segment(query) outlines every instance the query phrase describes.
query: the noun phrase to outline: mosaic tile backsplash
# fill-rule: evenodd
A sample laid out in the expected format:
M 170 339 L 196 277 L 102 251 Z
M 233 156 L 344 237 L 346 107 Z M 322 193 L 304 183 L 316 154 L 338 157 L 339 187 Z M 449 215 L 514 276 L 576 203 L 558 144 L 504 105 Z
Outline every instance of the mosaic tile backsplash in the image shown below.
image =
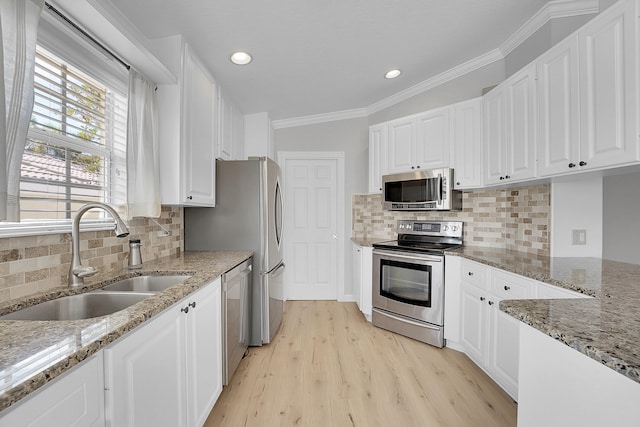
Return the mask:
M 476 190 L 463 193 L 463 211 L 427 212 L 408 212 L 388 211 L 382 209 L 382 198 L 380 194 L 352 195 L 352 237 L 364 239 L 395 239 L 397 235 L 395 229 L 397 220 L 413 219 L 418 220 L 446 220 L 463 221 L 463 240 L 466 245 L 475 246 L 483 246 L 517 250 L 538 255 L 549 256 L 550 250 L 549 224 L 550 220 L 550 184 L 505 189 L 490 189 Z
M 67 283 L 69 266 L 71 261 L 71 233 L 19 237 L 0 238 L 0 302 L 6 301 L 38 293 Z M 128 262 L 129 239 L 141 239 L 141 252 L 143 261 L 149 261 L 173 254 L 180 254 L 184 249 L 183 228 L 183 208 L 177 207 L 163 206 L 160 218 L 156 220 L 161 226 L 146 218 L 136 218 L 127 222 L 130 235 L 124 238 L 117 238 L 111 230 L 83 232 L 80 235 L 80 254 L 83 265 L 90 265 L 104 271 L 117 268 L 125 268 Z M 168 230 L 169 236 L 164 237 L 158 236 L 158 231 Z

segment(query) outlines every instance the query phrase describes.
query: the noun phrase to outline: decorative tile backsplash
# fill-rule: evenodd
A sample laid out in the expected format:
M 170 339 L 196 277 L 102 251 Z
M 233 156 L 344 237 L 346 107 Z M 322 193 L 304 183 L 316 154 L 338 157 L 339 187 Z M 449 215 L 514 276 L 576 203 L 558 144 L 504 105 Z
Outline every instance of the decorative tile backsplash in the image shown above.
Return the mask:
M 428 220 L 452 220 L 464 222 L 464 244 L 471 246 L 485 246 L 519 250 L 523 252 L 547 256 L 550 252 L 549 224 L 550 220 L 550 184 L 505 189 L 487 189 L 463 192 L 463 211 L 427 212 L 403 212 L 382 210 L 382 195 L 352 195 L 352 236 L 364 239 L 396 239 L 396 221 L 405 219 Z
M 0 303 L 44 291 L 67 283 L 69 266 L 71 261 L 71 233 L 5 238 L 0 239 Z M 126 267 L 127 261 L 129 239 L 141 239 L 141 251 L 143 261 L 149 261 L 173 254 L 180 254 L 184 249 L 183 228 L 183 208 L 177 207 L 163 206 L 160 218 L 155 220 L 161 227 L 151 220 L 144 218 L 136 218 L 127 222 L 130 234 L 127 238 L 117 238 L 111 230 L 82 232 L 80 236 L 81 259 L 83 264 L 99 268 L 103 271 Z M 169 232 L 169 236 L 163 237 L 157 233 L 165 230 Z

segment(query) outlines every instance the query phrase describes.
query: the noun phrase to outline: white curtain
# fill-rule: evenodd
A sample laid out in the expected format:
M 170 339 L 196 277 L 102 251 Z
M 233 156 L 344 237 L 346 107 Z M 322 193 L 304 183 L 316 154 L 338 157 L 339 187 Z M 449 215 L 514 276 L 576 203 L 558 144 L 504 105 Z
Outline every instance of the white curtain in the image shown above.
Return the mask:
M 161 202 L 159 178 L 158 141 L 158 128 L 157 99 L 154 84 L 132 69 L 129 75 L 128 121 L 127 128 L 127 184 L 128 218 L 145 217 L 158 218 L 161 213 Z
M 44 5 L 44 0 L 0 0 L 0 39 L 3 47 L 0 51 L 0 58 L 2 78 L 0 78 L 0 220 L 20 221 L 19 193 L 21 162 L 33 106 L 34 94 L 33 84 L 38 21 Z

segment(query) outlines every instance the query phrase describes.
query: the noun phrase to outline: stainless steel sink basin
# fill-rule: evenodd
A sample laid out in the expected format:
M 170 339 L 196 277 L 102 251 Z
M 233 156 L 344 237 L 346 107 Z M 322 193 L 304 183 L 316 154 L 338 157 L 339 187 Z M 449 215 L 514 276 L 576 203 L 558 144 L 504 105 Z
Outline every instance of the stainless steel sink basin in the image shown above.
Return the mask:
M 147 275 L 145 276 L 140 276 L 124 279 L 101 288 L 106 291 L 123 291 L 146 292 L 160 292 L 178 283 L 183 282 L 192 276 L 185 275 L 178 275 L 156 276 Z
M 0 320 L 39 320 L 43 321 L 76 320 L 87 319 L 112 314 L 154 295 L 150 293 L 118 292 L 91 292 L 83 294 L 67 296 L 41 303 L 0 317 Z

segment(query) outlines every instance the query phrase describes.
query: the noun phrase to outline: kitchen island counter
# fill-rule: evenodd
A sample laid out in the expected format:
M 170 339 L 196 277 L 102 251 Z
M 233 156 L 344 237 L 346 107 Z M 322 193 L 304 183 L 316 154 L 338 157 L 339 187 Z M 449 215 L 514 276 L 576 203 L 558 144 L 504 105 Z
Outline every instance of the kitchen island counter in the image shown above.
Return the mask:
M 58 297 L 92 291 L 124 278 L 143 275 L 190 275 L 190 278 L 125 309 L 106 316 L 74 321 L 35 321 L 1 320 L 2 334 L 0 338 L 0 410 L 5 409 L 94 354 L 138 326 L 217 278 L 224 273 L 252 256 L 252 251 L 193 251 L 144 263 L 141 270 L 131 271 L 125 269 L 106 272 L 86 279 L 86 285 L 73 289 L 65 285 L 40 294 L 11 301 L 0 306 L 0 315 Z
M 578 351 L 634 381 L 640 383 L 640 311 L 637 306 L 640 299 L 640 265 L 630 264 L 596 258 L 575 258 L 543 257 L 510 250 L 476 247 L 466 247 L 447 255 L 456 255 L 546 283 L 583 293 L 595 297 L 580 299 L 513 300 L 500 301 L 500 309 L 536 329 Z

